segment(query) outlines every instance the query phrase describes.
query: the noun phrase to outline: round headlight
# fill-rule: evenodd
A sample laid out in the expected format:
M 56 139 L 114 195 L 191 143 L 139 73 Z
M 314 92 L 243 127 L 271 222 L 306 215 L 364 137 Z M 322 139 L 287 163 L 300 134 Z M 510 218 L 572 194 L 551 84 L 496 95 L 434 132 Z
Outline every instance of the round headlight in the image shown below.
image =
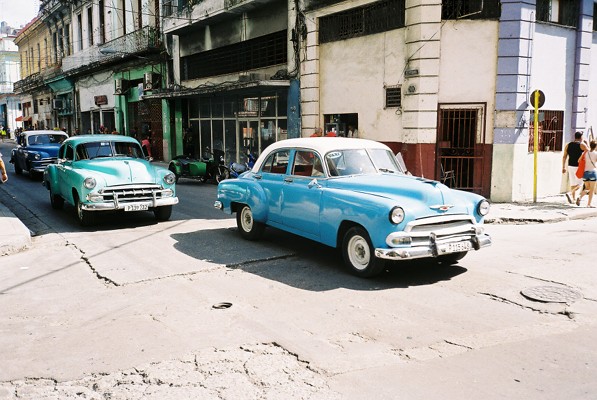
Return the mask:
M 33 157 L 35 160 L 39 160 L 41 159 L 41 155 L 39 153 L 35 153 Z
M 404 220 L 405 214 L 404 210 L 400 207 L 394 207 L 390 212 L 389 217 L 390 221 L 395 224 L 399 224 L 400 223 Z
M 166 174 L 163 179 L 166 184 L 171 185 L 175 183 L 176 179 L 175 174 L 171 173 Z
M 96 181 L 93 177 L 89 177 L 84 180 L 84 184 L 85 188 L 89 189 L 89 190 L 93 189 L 96 185 Z
M 489 213 L 490 209 L 490 202 L 485 199 L 478 204 L 478 213 L 483 216 L 487 215 Z

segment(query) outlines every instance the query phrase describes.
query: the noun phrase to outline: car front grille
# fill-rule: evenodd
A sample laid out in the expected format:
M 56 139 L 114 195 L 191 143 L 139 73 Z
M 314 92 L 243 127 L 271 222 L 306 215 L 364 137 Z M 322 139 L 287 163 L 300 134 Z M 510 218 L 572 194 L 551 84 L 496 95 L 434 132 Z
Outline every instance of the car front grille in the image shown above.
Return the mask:
M 158 199 L 162 198 L 162 188 L 158 185 L 145 184 L 143 185 L 130 185 L 110 186 L 106 187 L 101 191 L 104 201 L 113 201 L 120 203 L 143 201 Z
M 419 219 L 409 223 L 405 229 L 405 232 L 408 232 L 412 239 L 412 246 L 420 245 L 425 246 L 429 245 L 431 236 L 434 236 L 436 241 L 442 241 L 461 240 L 465 238 L 470 238 L 476 234 L 475 227 L 476 223 L 473 217 L 466 215 L 445 215 Z

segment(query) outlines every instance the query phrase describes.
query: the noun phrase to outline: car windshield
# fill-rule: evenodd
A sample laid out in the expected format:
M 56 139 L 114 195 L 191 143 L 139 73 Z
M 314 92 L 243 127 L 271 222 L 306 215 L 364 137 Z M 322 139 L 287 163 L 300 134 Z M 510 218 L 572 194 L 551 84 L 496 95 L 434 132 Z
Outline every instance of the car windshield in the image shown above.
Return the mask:
M 57 144 L 61 143 L 66 139 L 66 135 L 52 134 L 39 134 L 37 135 L 30 135 L 28 139 L 29 145 L 38 145 L 53 144 Z
M 326 154 L 325 159 L 331 176 L 341 176 L 361 174 L 374 174 L 378 172 L 396 173 L 400 173 L 400 170 L 391 151 L 383 149 L 347 149 L 345 150 L 338 150 L 332 151 Z
M 91 142 L 78 145 L 76 150 L 77 160 L 92 159 L 100 157 L 121 157 L 144 158 L 144 154 L 139 144 L 130 142 L 110 141 L 99 141 L 97 142 Z

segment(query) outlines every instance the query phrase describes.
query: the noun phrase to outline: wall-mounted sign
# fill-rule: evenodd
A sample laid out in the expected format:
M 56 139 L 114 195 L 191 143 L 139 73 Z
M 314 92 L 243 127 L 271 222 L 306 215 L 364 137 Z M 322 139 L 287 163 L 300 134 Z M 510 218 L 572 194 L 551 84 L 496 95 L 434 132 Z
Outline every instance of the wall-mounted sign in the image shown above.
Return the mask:
M 107 105 L 108 103 L 108 99 L 106 95 L 101 95 L 99 96 L 94 96 L 94 103 L 99 106 L 102 105 Z

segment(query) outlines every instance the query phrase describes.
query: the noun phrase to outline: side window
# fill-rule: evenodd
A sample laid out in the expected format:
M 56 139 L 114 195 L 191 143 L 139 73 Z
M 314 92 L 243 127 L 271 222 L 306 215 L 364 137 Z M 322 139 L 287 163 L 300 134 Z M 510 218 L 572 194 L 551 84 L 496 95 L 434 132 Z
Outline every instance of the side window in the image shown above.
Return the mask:
M 62 145 L 59 149 L 58 155 L 58 159 L 64 159 L 65 157 L 66 145 Z
M 68 145 L 67 147 L 66 145 L 65 156 L 64 158 L 69 161 L 73 161 L 74 157 L 74 151 L 72 146 Z
M 262 172 L 266 172 L 278 174 L 285 174 L 287 169 L 289 154 L 289 150 L 280 150 L 270 155 L 264 164 L 262 168 Z
M 295 156 L 292 173 L 293 175 L 306 176 L 324 176 L 322 164 L 318 155 L 311 151 L 307 151 L 304 150 L 295 152 Z

